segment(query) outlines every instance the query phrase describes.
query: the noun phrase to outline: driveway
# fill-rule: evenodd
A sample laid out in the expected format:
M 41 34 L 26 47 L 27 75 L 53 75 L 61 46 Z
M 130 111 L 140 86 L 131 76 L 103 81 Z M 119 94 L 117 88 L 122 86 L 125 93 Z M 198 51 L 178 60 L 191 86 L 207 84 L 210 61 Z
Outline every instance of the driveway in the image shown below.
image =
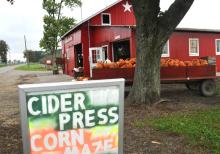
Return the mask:
M 34 72 L 18 71 L 13 69 L 17 66 L 9 66 L 0 69 L 0 154 L 21 154 L 22 152 L 21 136 L 19 107 L 18 92 L 17 86 L 20 84 L 39 83 L 46 82 L 71 81 L 72 78 L 62 74 L 55 76 L 53 76 L 51 72 Z

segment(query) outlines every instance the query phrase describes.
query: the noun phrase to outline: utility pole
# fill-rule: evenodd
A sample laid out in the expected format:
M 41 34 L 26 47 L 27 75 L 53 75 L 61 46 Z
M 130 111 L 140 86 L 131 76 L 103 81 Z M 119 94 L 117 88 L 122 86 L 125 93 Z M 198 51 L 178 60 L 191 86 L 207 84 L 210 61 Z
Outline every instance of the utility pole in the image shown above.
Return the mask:
M 104 1 L 105 7 L 109 6 L 108 5 L 107 1 L 105 0 Z
M 25 51 L 27 55 L 27 64 L 29 67 L 29 52 L 27 50 L 27 45 L 26 36 L 24 34 L 24 39 L 25 47 Z
M 82 6 L 82 2 L 80 7 L 81 15 L 81 22 L 83 19 L 83 13 Z

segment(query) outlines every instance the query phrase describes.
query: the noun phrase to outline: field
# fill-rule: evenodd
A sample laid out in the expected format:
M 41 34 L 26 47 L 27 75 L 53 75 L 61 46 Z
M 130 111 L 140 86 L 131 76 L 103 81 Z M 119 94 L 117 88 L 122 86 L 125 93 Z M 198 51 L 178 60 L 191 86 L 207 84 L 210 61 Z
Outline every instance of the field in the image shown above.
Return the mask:
M 213 153 L 220 154 L 220 123 L 219 125 L 220 117 L 220 108 L 216 109 L 212 109 L 210 110 L 198 111 L 193 113 L 183 114 L 176 114 L 158 118 L 152 119 L 148 119 L 137 121 L 134 124 L 135 126 L 140 127 L 144 127 L 148 125 L 159 130 L 159 131 L 166 132 L 170 132 L 185 136 L 188 141 L 193 145 L 202 146 L 208 149 Z
M 35 63 L 35 64 L 24 65 L 16 67 L 16 70 L 29 71 L 47 71 L 47 70 L 44 65 Z
M 8 66 L 4 64 L 0 64 L 0 68 L 3 67 Z

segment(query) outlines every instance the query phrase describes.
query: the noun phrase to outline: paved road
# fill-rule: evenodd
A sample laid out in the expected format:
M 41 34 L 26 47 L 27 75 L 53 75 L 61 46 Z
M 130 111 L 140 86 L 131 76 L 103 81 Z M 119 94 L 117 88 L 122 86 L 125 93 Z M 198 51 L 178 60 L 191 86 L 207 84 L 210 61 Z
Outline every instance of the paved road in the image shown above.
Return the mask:
M 19 65 L 12 65 L 14 66 L 10 66 L 2 67 L 0 69 L 0 74 L 6 73 L 12 70 L 18 66 Z

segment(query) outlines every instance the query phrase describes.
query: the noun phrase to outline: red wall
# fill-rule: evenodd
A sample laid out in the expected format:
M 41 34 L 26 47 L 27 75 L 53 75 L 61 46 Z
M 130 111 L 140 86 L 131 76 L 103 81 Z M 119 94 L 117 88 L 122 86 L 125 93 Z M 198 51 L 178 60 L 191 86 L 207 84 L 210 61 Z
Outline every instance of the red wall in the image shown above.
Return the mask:
M 104 45 L 107 43 L 116 41 L 126 39 L 130 39 L 131 37 L 131 30 L 130 28 L 120 27 L 92 27 L 91 30 L 91 46 L 94 47 L 98 47 Z M 120 35 L 120 39 L 119 37 Z
M 87 22 L 83 24 L 82 27 L 82 42 L 83 58 L 84 74 L 86 76 L 90 76 L 90 72 L 89 59 L 89 50 L 90 46 L 89 41 L 88 26 L 88 23 Z
M 177 58 L 183 60 L 191 60 L 195 58 L 203 57 L 208 56 L 216 56 L 216 58 L 217 62 L 217 70 L 220 71 L 220 56 L 217 56 L 216 55 L 216 50 L 215 39 L 220 39 L 220 34 L 215 33 L 211 33 L 193 32 L 174 32 L 170 38 L 169 40 L 170 52 L 170 58 Z M 199 40 L 199 56 L 189 56 L 189 38 L 198 38 Z
M 82 32 L 81 30 L 77 30 L 73 32 L 73 33 L 66 37 L 64 38 L 66 39 L 62 40 L 62 54 L 64 59 L 65 65 L 64 73 L 68 74 L 72 76 L 73 75 L 72 70 L 75 66 L 74 49 L 74 45 L 80 44 L 82 42 L 81 35 L 82 37 Z M 67 51 L 68 49 L 70 53 L 70 57 L 69 61 L 66 57 Z
M 110 8 L 102 12 L 90 20 L 90 25 L 101 25 L 101 13 L 110 13 L 111 15 L 111 25 L 136 25 L 136 21 L 134 15 L 133 8 L 131 7 L 131 12 L 128 11 L 124 12 L 124 8 L 123 4 L 126 4 L 126 1 L 131 5 L 131 4 L 130 0 L 125 0 L 123 0 L 123 1 L 119 3 L 113 7 Z
M 109 58 L 112 62 L 113 59 L 112 49 L 113 42 L 123 40 L 129 39 L 130 41 L 131 46 L 131 50 L 133 50 L 133 43 L 131 37 L 132 39 L 132 29 L 127 27 L 128 28 L 124 27 L 91 27 L 91 33 L 90 31 L 91 41 L 91 47 L 100 47 L 106 45 L 108 45 L 108 52 Z M 136 56 L 132 54 L 131 56 L 133 57 Z

